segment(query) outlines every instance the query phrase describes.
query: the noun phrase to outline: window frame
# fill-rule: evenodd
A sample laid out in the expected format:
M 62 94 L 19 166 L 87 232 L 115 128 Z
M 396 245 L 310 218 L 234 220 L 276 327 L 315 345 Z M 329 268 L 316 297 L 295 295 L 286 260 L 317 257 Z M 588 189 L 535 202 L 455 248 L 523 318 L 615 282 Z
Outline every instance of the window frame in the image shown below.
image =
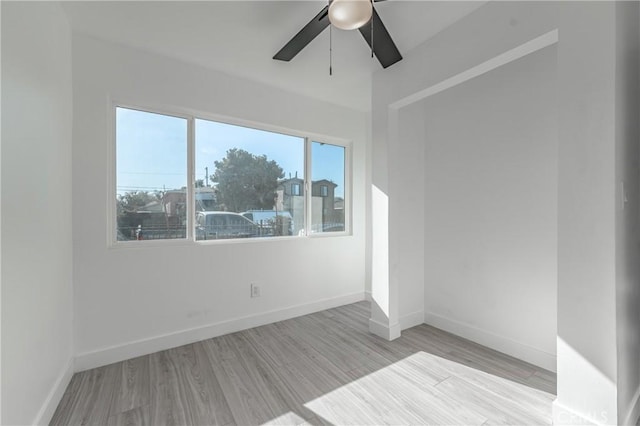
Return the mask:
M 108 104 L 107 122 L 108 126 L 107 178 L 108 182 L 107 198 L 107 244 L 109 248 L 144 247 L 183 245 L 245 244 L 296 239 L 352 236 L 352 144 L 350 140 L 310 132 L 294 130 L 278 126 L 184 108 L 150 106 L 152 105 L 109 99 Z M 302 138 L 304 142 L 304 175 L 302 185 L 300 189 L 304 197 L 304 232 L 300 235 L 211 240 L 196 240 L 195 229 L 195 148 L 196 140 L 195 123 L 197 119 L 212 121 L 225 124 Z M 117 240 L 117 149 L 117 108 L 121 108 L 168 116 L 187 120 L 187 150 L 186 238 L 124 241 Z M 344 164 L 344 231 L 311 233 L 312 161 L 312 142 L 319 142 L 339 146 L 345 149 Z

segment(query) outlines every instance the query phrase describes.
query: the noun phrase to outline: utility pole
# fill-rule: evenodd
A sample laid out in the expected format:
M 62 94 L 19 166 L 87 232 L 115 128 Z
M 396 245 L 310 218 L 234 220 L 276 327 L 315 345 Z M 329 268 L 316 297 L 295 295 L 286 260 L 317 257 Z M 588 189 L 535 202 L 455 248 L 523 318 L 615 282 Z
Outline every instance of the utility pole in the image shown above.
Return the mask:
M 205 186 L 207 187 L 209 186 L 209 182 L 208 167 L 205 167 L 205 183 L 206 181 Z

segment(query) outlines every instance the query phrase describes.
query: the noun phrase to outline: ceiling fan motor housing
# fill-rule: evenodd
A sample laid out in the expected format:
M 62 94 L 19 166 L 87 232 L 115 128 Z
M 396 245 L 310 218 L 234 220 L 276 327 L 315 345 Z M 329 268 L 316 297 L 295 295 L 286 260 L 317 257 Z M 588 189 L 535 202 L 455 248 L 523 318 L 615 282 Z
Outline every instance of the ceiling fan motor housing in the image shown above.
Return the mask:
M 331 24 L 337 28 L 344 30 L 351 30 L 360 28 L 368 22 L 372 16 L 372 5 L 371 0 L 332 0 L 329 6 L 328 14 Z

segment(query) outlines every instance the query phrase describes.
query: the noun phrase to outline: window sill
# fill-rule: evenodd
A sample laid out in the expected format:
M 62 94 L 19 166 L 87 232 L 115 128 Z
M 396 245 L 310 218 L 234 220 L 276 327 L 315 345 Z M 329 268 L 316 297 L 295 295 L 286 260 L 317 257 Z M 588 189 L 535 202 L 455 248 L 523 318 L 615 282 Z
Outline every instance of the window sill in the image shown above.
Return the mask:
M 163 240 L 142 240 L 120 241 L 113 242 L 109 245 L 109 249 L 122 250 L 152 248 L 175 247 L 210 246 L 236 244 L 253 244 L 270 243 L 282 241 L 300 241 L 316 239 L 321 239 L 337 237 L 349 237 L 353 234 L 346 232 L 317 233 L 313 233 L 307 236 L 288 236 L 272 237 L 224 239 L 212 240 L 173 239 Z

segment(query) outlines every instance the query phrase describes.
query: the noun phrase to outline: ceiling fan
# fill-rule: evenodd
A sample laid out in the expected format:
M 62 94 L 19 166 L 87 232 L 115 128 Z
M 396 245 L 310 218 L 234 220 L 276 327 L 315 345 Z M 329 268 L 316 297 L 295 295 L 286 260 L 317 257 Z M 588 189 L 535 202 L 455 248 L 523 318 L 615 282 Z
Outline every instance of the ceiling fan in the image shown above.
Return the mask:
M 290 61 L 329 25 L 345 30 L 358 29 L 384 69 L 403 59 L 401 55 L 387 30 L 373 6 L 372 0 L 330 0 L 330 3 L 326 6 L 289 41 L 273 58 L 274 60 Z M 374 3 L 383 0 L 373 0 Z

